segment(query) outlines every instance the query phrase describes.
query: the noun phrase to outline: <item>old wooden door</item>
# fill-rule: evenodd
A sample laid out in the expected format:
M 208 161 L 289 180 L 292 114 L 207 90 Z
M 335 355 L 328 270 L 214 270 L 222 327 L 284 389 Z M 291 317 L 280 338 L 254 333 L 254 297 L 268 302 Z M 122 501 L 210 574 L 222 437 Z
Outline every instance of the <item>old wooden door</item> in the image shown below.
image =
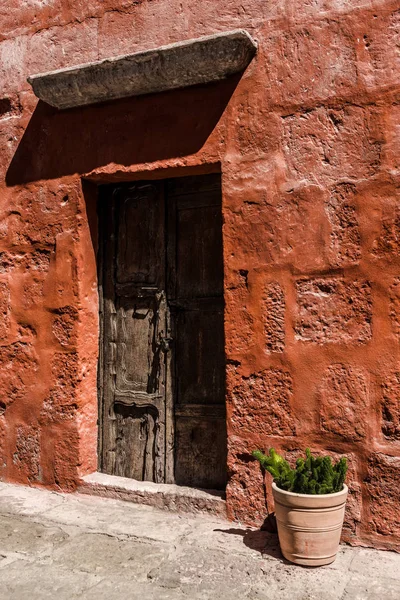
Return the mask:
M 221 196 L 220 176 L 211 175 L 156 182 L 143 182 L 102 187 L 100 194 L 101 251 L 100 255 L 101 331 L 99 381 L 100 415 L 100 467 L 103 472 L 137 479 L 219 489 L 224 487 L 226 478 L 225 373 L 223 317 L 223 274 Z

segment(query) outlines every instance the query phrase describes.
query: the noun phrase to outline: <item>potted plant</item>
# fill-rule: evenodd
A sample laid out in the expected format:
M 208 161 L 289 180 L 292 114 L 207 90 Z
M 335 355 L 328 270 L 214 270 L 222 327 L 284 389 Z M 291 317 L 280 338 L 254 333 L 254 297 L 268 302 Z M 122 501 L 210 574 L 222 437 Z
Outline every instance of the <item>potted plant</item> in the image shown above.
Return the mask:
M 334 561 L 338 550 L 343 522 L 348 488 L 344 482 L 348 466 L 344 457 L 333 465 L 330 457 L 313 457 L 309 449 L 306 450 L 306 459 L 299 458 L 296 463 L 296 468 L 292 469 L 286 460 L 271 447 L 267 456 L 260 451 L 254 451 L 253 456 L 260 462 L 261 466 L 273 476 L 274 480 L 272 485 L 279 540 L 283 556 L 293 563 L 310 566 L 326 565 Z

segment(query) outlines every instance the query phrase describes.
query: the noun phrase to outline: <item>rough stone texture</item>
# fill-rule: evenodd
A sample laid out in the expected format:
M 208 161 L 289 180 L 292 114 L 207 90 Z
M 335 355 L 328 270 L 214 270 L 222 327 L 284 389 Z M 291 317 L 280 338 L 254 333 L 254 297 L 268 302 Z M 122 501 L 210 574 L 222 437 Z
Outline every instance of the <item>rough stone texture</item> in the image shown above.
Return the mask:
M 12 406 L 16 401 L 20 408 L 28 401 L 29 393 L 35 385 L 35 381 L 38 369 L 38 360 L 32 344 L 25 341 L 19 341 L 10 345 L 0 346 L 0 382 L 2 393 L 0 401 L 0 406 L 4 415 L 8 408 Z
M 395 372 L 382 383 L 382 403 L 381 407 L 382 423 L 382 431 L 385 437 L 395 440 L 400 440 L 400 372 Z
M 310 177 L 319 182 L 339 180 L 345 178 L 360 178 L 374 175 L 378 171 L 380 155 L 380 136 L 375 130 L 377 126 L 377 116 L 373 109 L 355 106 L 348 106 L 337 109 L 317 108 L 313 110 L 285 117 L 285 142 L 284 146 L 289 167 L 293 170 L 295 177 L 308 179 Z
M 131 55 L 108 59 L 94 63 L 29 77 L 30 82 L 36 95 L 42 100 L 55 107 L 63 109 L 127 97 L 158 92 L 217 81 L 244 70 L 248 65 L 256 51 L 256 45 L 246 31 L 236 31 L 183 42 Z
M 55 354 L 51 362 L 53 378 L 53 384 L 49 391 L 47 396 L 44 401 L 41 412 L 41 419 L 43 423 L 54 422 L 72 419 L 77 409 L 77 401 L 75 392 L 78 382 L 78 376 L 77 372 L 78 360 L 76 353 L 65 354 L 60 352 Z
M 291 404 L 293 393 L 293 382 L 289 372 L 277 369 L 268 369 L 266 371 L 242 378 L 241 382 L 233 388 L 232 399 L 233 408 L 231 423 L 235 433 L 244 435 L 258 433 L 264 436 L 272 435 L 295 436 L 296 427 Z
M 400 360 L 400 226 L 399 213 L 400 137 L 398 32 L 399 6 L 396 0 L 251 0 L 231 1 L 65 0 L 11 0 L 0 7 L 0 473 L 1 479 L 72 491 L 86 474 L 97 471 L 97 402 L 98 314 L 96 184 L 222 171 L 225 296 L 225 336 L 227 363 L 228 465 L 227 509 L 231 517 L 259 525 L 271 510 L 270 483 L 250 456 L 253 449 L 273 446 L 290 455 L 309 446 L 320 453 L 352 456 L 351 487 L 344 537 L 352 543 L 399 549 L 395 510 L 398 471 L 393 462 L 399 453 L 398 375 Z M 257 52 L 245 72 L 215 83 L 62 111 L 38 102 L 26 77 L 121 55 L 130 55 L 199 37 L 245 29 L 257 43 Z M 265 591 L 265 578 L 248 589 L 248 598 L 310 596 L 306 584 L 287 571 Z M 53 597 L 56 580 L 58 597 L 74 597 L 67 589 L 70 574 L 41 564 L 39 577 L 42 593 Z M 315 575 L 316 597 L 334 597 L 336 590 Z M 168 597 L 169 590 L 158 585 L 161 572 L 156 572 L 147 597 Z M 88 597 L 107 597 L 115 581 L 90 588 Z M 95 527 L 109 515 L 88 505 L 86 516 Z M 72 505 L 52 510 L 61 520 L 75 519 Z M 180 574 L 177 563 L 170 585 L 191 573 L 190 560 Z M 131 511 L 117 529 L 120 535 L 133 530 Z M 20 595 L 27 596 L 32 572 L 27 568 Z M 382 597 L 382 581 L 375 584 L 371 574 L 367 585 Z M 146 597 L 148 583 L 137 583 L 137 596 Z M 119 594 L 128 598 L 132 587 L 123 581 Z M 338 595 L 344 593 L 345 580 L 341 576 Z M 10 581 L 22 571 L 13 567 Z M 360 593 L 354 585 L 347 597 Z
M 400 501 L 400 487 L 394 483 L 399 481 L 400 473 L 400 458 L 393 456 L 388 456 L 381 453 L 376 453 L 370 457 L 368 464 L 368 472 L 365 482 L 366 486 L 371 498 L 368 511 L 373 531 L 377 533 L 382 541 L 389 537 L 399 540 L 400 530 L 400 514 L 398 509 Z
M 226 336 L 226 350 L 229 358 L 234 359 L 237 354 L 241 355 L 244 351 L 248 351 L 254 343 L 254 338 L 255 318 L 249 309 L 250 299 L 250 295 L 248 277 L 249 274 L 248 270 L 241 269 L 235 274 L 234 279 L 225 291 L 225 313 L 227 320 L 235 320 L 235 326 L 230 327 L 227 325 L 225 334 Z
M 354 469 L 353 471 L 350 464 L 349 476 L 347 477 L 349 490 L 341 539 L 356 546 L 361 535 L 361 531 L 363 520 L 362 486 L 358 481 L 358 476 Z
M 274 92 L 274 101 L 280 104 L 307 104 L 311 96 L 315 100 L 325 100 L 345 93 L 355 85 L 357 75 L 356 71 L 355 50 L 351 34 L 345 23 L 328 23 L 323 20 L 318 23 L 306 25 L 281 32 L 275 32 L 266 38 L 266 51 L 270 53 L 267 59 L 267 74 L 270 81 L 276 82 L 276 88 Z M 325 68 L 328 63 L 330 68 Z
M 16 450 L 13 457 L 13 461 L 21 470 L 26 471 L 28 481 L 32 483 L 38 480 L 39 476 L 40 458 L 40 451 L 39 430 L 29 426 L 19 426 L 16 431 Z
M 10 292 L 8 284 L 5 282 L 0 284 L 0 336 L 4 341 L 8 336 L 10 325 Z
M 388 206 L 382 219 L 381 234 L 377 240 L 375 246 L 374 251 L 377 256 L 384 257 L 391 257 L 400 255 L 400 213 L 397 206 Z
M 266 349 L 267 352 L 281 352 L 284 350 L 285 340 L 285 302 L 283 290 L 278 282 L 269 282 L 265 287 L 263 302 L 263 308 L 264 326 Z
M 297 339 L 316 343 L 357 344 L 363 344 L 372 338 L 372 310 L 371 287 L 370 283 L 365 281 L 346 281 L 334 278 L 320 278 L 313 280 L 302 280 L 297 283 L 298 304 L 296 326 L 295 328 Z
M 356 441 L 365 438 L 368 425 L 365 420 L 365 416 L 369 411 L 369 393 L 368 376 L 362 369 L 341 364 L 336 364 L 329 367 L 322 381 L 319 392 L 321 416 L 321 430 L 331 433 L 343 438 Z
M 322 569 L 303 569 L 282 559 L 276 534 L 252 529 L 217 517 L 170 513 L 146 506 L 140 506 L 115 500 L 96 498 L 74 494 L 66 495 L 2 484 L 0 488 L 0 572 L 3 596 L 9 600 L 33 599 L 40 600 L 49 598 L 93 600 L 141 600 L 207 600 L 216 596 L 222 600 L 228 600 L 234 597 L 255 600 L 297 600 L 325 598 L 329 600 L 353 599 L 372 600 L 376 598 L 397 600 L 400 589 L 400 556 L 394 553 L 341 546 L 335 562 Z
M 367 86 L 373 87 L 377 83 L 380 85 L 391 85 L 400 83 L 400 76 L 397 68 L 399 64 L 399 56 L 400 12 L 394 4 L 395 10 L 386 10 L 379 14 L 374 14 L 372 20 L 369 16 L 368 30 L 363 37 L 366 54 L 368 57 L 368 65 L 363 74 L 365 78 Z
M 267 504 L 266 492 L 262 474 L 258 464 L 251 458 L 251 449 L 241 448 L 242 451 L 237 452 L 234 445 L 236 453 L 231 452 L 228 465 L 230 477 L 227 489 L 227 502 L 228 516 L 233 519 L 242 523 L 247 524 L 257 525 L 263 522 L 266 516 L 266 502 Z
M 398 338 L 400 337 L 400 279 L 396 278 L 393 283 L 390 287 L 389 293 L 390 297 L 390 315 L 392 327 L 393 331 Z
M 354 184 L 345 183 L 339 185 L 332 190 L 330 198 L 326 208 L 331 225 L 331 238 L 330 257 L 332 266 L 348 266 L 358 263 L 361 257 L 361 242 L 358 218 L 357 215 L 357 209 L 354 203 L 354 198 L 356 191 Z

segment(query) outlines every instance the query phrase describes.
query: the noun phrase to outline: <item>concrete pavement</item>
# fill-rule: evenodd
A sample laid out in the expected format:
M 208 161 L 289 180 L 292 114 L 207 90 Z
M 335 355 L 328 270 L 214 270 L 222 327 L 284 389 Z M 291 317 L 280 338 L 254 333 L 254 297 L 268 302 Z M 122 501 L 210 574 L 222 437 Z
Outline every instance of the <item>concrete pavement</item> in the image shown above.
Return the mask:
M 281 558 L 276 536 L 265 532 L 248 530 L 240 525 L 207 515 L 180 514 L 120 501 L 76 494 L 70 495 L 0 483 L 0 600 L 73 600 L 137 600 L 212 600 L 359 600 L 400 600 L 400 554 L 342 546 L 336 562 L 326 567 L 308 569 L 289 564 Z

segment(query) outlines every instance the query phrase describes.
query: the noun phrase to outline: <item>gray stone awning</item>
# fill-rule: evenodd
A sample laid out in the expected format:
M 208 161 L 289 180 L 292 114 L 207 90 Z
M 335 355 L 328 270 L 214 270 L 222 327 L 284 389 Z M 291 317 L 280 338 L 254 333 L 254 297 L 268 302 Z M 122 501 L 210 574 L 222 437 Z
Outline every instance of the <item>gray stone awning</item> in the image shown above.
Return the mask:
M 75 107 L 127 97 L 159 92 L 218 81 L 245 70 L 256 52 L 256 43 L 245 30 L 236 30 L 181 42 L 142 52 L 112 58 L 46 73 L 30 76 L 28 80 L 38 98 L 59 109 Z

